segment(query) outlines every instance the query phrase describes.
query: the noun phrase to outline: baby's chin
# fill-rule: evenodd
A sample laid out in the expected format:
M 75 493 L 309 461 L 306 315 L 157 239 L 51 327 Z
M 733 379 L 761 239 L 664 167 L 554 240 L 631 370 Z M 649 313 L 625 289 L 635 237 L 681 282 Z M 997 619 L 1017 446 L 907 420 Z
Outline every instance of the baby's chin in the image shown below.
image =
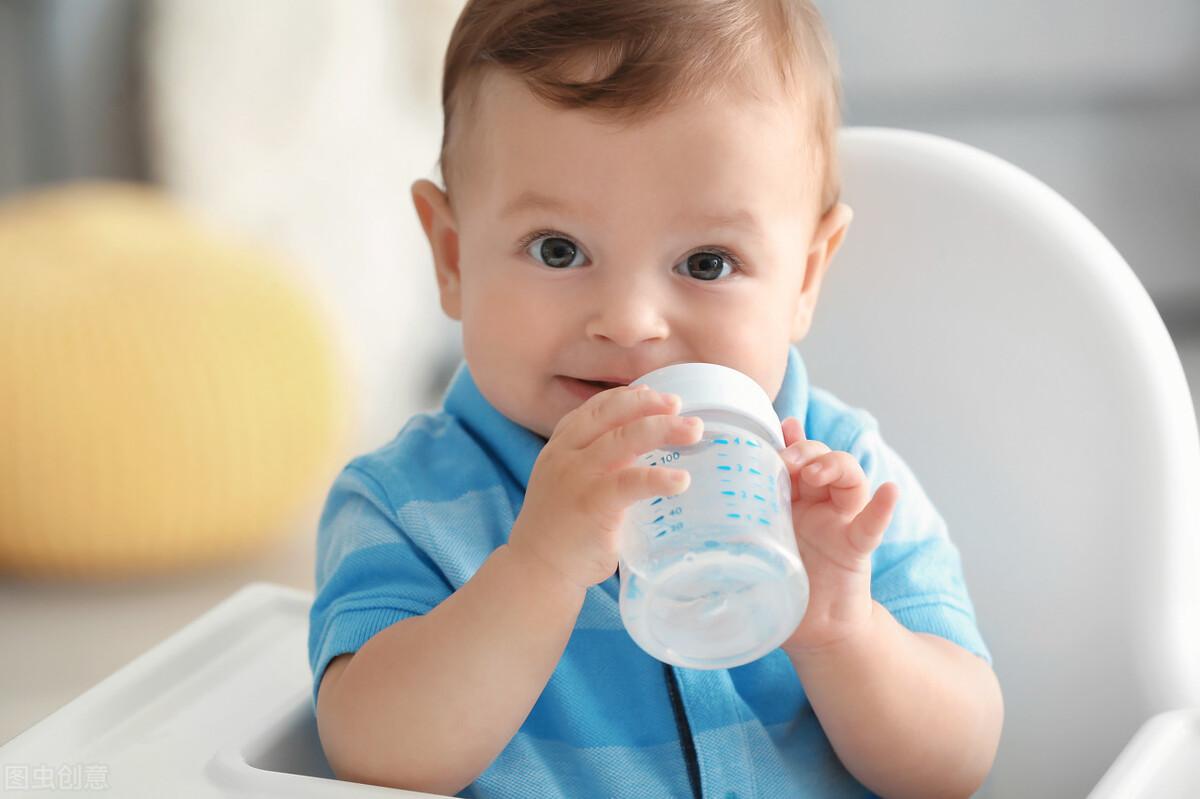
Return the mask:
M 562 419 L 570 411 L 568 410 L 552 411 L 543 417 L 531 419 L 529 423 L 524 426 L 542 438 L 548 440 L 553 434 Z
M 583 401 L 577 401 L 572 405 L 559 409 L 547 409 L 543 415 L 531 419 L 526 423 L 522 423 L 525 427 L 544 439 L 549 440 L 554 433 L 563 418 L 573 409 L 583 404 Z
M 561 419 L 570 409 L 555 410 L 539 406 L 539 398 L 534 397 L 525 403 L 518 400 L 507 407 L 498 408 L 509 420 L 532 432 L 544 439 L 548 440 Z M 540 398 L 541 404 L 546 402 L 545 398 Z
M 552 379 L 549 384 L 526 390 L 517 385 L 493 386 L 486 389 L 481 386 L 481 391 L 497 410 L 508 419 L 548 441 L 564 417 L 572 411 L 586 402 L 586 398 L 573 396 L 563 390 L 557 379 Z

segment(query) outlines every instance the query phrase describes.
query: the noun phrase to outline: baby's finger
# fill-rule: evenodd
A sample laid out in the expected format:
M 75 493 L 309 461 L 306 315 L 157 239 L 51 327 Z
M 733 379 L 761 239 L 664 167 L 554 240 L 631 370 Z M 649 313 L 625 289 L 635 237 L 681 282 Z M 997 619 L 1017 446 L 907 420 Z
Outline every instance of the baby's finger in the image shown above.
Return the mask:
M 848 530 L 849 541 L 853 549 L 861 556 L 868 556 L 877 548 L 891 520 L 892 515 L 898 502 L 900 491 L 897 484 L 889 481 L 879 486 L 873 498 L 851 523 Z
M 828 486 L 830 500 L 836 509 L 845 513 L 856 514 L 860 512 L 869 498 L 869 484 L 861 466 L 853 456 L 843 451 L 832 451 L 816 458 L 801 469 L 801 478 L 804 483 L 815 487 Z
M 802 423 L 795 417 L 788 417 L 782 423 L 782 430 L 784 437 L 785 447 L 793 444 L 794 442 L 806 440 L 806 435 Z
M 805 466 L 814 459 L 831 451 L 829 446 L 821 441 L 802 439 L 792 443 L 779 453 L 787 466 L 790 474 L 794 476 Z
M 830 452 L 830 448 L 821 441 L 803 439 L 792 443 L 779 453 L 788 471 L 791 494 L 793 501 L 800 499 L 819 499 L 825 496 L 825 489 L 807 485 L 801 478 L 801 473 L 804 467 L 818 457 Z
M 697 417 L 683 417 L 673 414 L 659 414 L 635 419 L 605 433 L 588 447 L 588 459 L 596 467 L 602 470 L 627 466 L 636 458 L 650 451 L 668 446 L 685 446 L 698 442 L 703 435 L 703 421 Z
M 788 471 L 792 502 L 823 500 L 827 495 L 827 489 L 807 483 L 802 476 L 803 468 L 811 463 L 817 458 L 831 452 L 829 446 L 817 440 L 803 440 L 795 442 L 780 452 Z
M 648 467 L 629 467 L 615 472 L 601 481 L 597 499 L 606 508 L 624 508 L 639 500 L 663 496 L 671 496 L 684 492 L 690 484 L 690 473 L 682 468 Z
M 580 449 L 590 445 L 605 433 L 634 419 L 651 414 L 676 413 L 681 405 L 678 395 L 663 394 L 643 385 L 633 387 L 619 386 L 596 394 L 564 416 L 551 436 L 571 448 Z

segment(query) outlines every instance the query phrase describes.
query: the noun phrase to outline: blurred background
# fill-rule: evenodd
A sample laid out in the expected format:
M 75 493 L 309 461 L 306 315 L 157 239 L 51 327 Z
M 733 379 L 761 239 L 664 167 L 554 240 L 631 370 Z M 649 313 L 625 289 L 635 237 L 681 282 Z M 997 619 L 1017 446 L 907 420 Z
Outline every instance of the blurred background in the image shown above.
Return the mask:
M 154 212 L 115 191 L 128 182 L 153 190 L 154 202 L 183 210 L 187 230 L 153 245 L 166 253 L 191 241 L 262 272 L 264 284 L 297 299 L 285 309 L 244 308 L 244 333 L 180 335 L 172 321 L 193 317 L 197 289 L 173 285 L 133 306 L 167 308 L 135 340 L 156 343 L 143 362 L 224 364 L 244 355 L 248 371 L 235 379 L 213 370 L 156 388 L 183 396 L 255 397 L 253 414 L 216 402 L 203 419 L 179 421 L 193 432 L 218 423 L 284 431 L 254 451 L 266 474 L 273 458 L 304 463 L 265 511 L 249 498 L 214 529 L 170 518 L 176 547 L 134 575 L 95 565 L 122 552 L 81 541 L 76 560 L 36 552 L 37 542 L 16 542 L 0 556 L 0 637 L 9 653 L 0 708 L 0 743 L 19 733 L 253 579 L 312 589 L 316 518 L 329 482 L 346 458 L 389 441 L 412 413 L 435 407 L 459 357 L 458 329 L 440 313 L 429 252 L 408 195 L 413 179 L 438 177 L 441 60 L 459 0 L 263 0 L 250 4 L 221 0 L 0 0 L 0 286 L 30 257 L 77 235 L 76 269 L 95 255 L 95 238 L 118 223 L 129 231 L 156 230 Z M 819 2 L 840 49 L 847 124 L 913 128 L 965 141 L 1017 164 L 1061 193 L 1097 225 L 1130 263 L 1163 314 L 1194 387 L 1200 383 L 1200 6 L 1195 0 L 1020 0 L 982 5 L 940 0 L 885 4 Z M 16 365 L 0 376 L 53 373 L 56 349 L 31 366 L 15 354 L 48 339 L 0 322 L 0 358 Z M 254 371 L 246 340 L 280 341 L 261 357 L 277 362 L 285 347 L 298 363 L 274 382 Z M 33 191 L 62 190 L 100 180 L 109 190 L 26 208 Z M 212 529 L 235 531 L 255 544 L 208 552 L 187 536 L 213 539 Z M 94 304 L 53 307 L 106 331 L 104 309 Z M 8 450 L 39 455 L 64 436 L 49 426 L 44 435 Z M 10 458 L 0 476 L 34 493 L 38 488 Z M 215 496 L 227 497 L 219 457 L 214 473 L 196 471 Z M 48 317 L 13 303 L 0 308 L 31 326 Z M 29 218 L 42 225 L 39 240 L 11 234 Z M 13 414 L 23 392 L 0 393 L 0 414 Z M 100 433 L 84 430 L 87 446 L 106 452 Z M 122 271 L 132 293 L 146 281 Z M 161 442 L 150 419 L 145 439 Z M 324 340 L 334 354 L 321 365 Z

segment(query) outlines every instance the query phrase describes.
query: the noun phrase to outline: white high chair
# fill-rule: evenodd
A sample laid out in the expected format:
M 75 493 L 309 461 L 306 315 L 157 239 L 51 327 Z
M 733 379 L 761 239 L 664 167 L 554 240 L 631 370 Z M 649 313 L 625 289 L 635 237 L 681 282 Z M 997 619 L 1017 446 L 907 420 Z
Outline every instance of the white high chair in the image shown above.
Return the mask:
M 877 416 L 883 436 L 912 466 L 962 552 L 967 584 L 1005 696 L 1005 725 L 997 760 L 981 797 L 1080 797 L 1093 788 L 1138 726 L 1160 710 L 1200 706 L 1200 545 L 1200 457 L 1195 414 L 1179 359 L 1160 316 L 1132 271 L 1097 229 L 1061 197 L 1024 171 L 973 148 L 930 135 L 886 129 L 849 129 L 841 138 L 845 201 L 856 211 L 849 232 L 825 279 L 810 336 L 800 345 L 813 382 Z M 1191 795 L 1200 796 L 1199 773 Z
M 925 134 L 883 129 L 847 129 L 841 136 L 846 199 L 856 218 L 825 282 L 812 334 L 801 346 L 812 381 L 879 418 L 882 434 L 914 468 L 962 552 L 968 585 L 1005 694 L 1006 725 L 994 771 L 979 797 L 1081 797 L 1094 787 L 1140 724 L 1164 710 L 1200 707 L 1200 595 L 1190 579 L 1200 567 L 1196 528 L 1200 457 L 1195 418 L 1181 366 L 1165 327 L 1133 273 L 1100 233 L 1061 197 L 1019 169 L 972 148 Z M 311 679 L 305 651 L 310 593 L 259 582 L 252 584 L 3 747 L 0 764 L 91 764 L 92 774 L 120 796 L 429 796 L 335 781 L 323 756 L 311 707 Z M 1146 725 L 1096 789 L 1094 798 L 1200 794 L 1200 780 L 1186 751 L 1200 752 L 1200 715 L 1184 710 Z

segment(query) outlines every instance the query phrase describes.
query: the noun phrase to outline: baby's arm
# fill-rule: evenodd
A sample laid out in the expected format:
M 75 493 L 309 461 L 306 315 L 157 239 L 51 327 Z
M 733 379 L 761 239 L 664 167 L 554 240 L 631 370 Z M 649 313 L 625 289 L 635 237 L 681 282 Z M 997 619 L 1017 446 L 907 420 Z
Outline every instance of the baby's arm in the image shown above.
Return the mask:
M 643 453 L 664 445 L 695 443 L 702 430 L 678 416 L 679 398 L 622 387 L 598 393 L 562 419 L 535 462 L 522 508 L 506 544 L 496 549 L 469 581 L 425 615 L 409 617 L 376 634 L 348 660 L 335 661 L 326 671 L 318 694 L 317 715 L 322 746 L 335 773 L 343 779 L 454 795 L 482 774 L 519 729 L 543 691 L 565 649 L 588 587 L 610 577 L 617 568 L 617 539 L 625 507 L 637 499 L 680 492 L 688 484 L 685 470 L 634 466 Z
M 546 685 L 563 652 L 584 599 L 585 589 L 566 581 L 545 564 L 506 545 L 496 549 L 469 581 L 426 615 L 401 620 L 371 638 L 336 672 L 333 664 L 322 679 L 317 710 L 320 739 L 332 769 L 340 779 L 454 795 L 485 770 L 518 730 Z
M 998 746 L 1003 718 L 1003 702 L 998 680 L 986 661 L 944 637 L 911 631 L 871 596 L 873 553 L 887 528 L 899 495 L 898 485 L 885 482 L 871 499 L 870 486 L 862 467 L 848 452 L 832 451 L 822 442 L 806 440 L 800 421 L 791 417 L 782 424 L 787 448 L 782 454 L 792 476 L 794 521 L 797 541 L 810 581 L 810 601 L 801 625 L 783 645 L 830 742 L 847 769 L 872 791 L 888 797 L 967 797 L 977 790 L 989 771 Z
M 968 797 L 977 789 L 992 766 L 1004 715 L 1000 689 L 994 672 L 983 659 L 939 636 L 911 632 L 875 601 L 870 622 L 859 635 L 790 658 L 822 726 L 842 762 L 864 785 L 887 797 Z

